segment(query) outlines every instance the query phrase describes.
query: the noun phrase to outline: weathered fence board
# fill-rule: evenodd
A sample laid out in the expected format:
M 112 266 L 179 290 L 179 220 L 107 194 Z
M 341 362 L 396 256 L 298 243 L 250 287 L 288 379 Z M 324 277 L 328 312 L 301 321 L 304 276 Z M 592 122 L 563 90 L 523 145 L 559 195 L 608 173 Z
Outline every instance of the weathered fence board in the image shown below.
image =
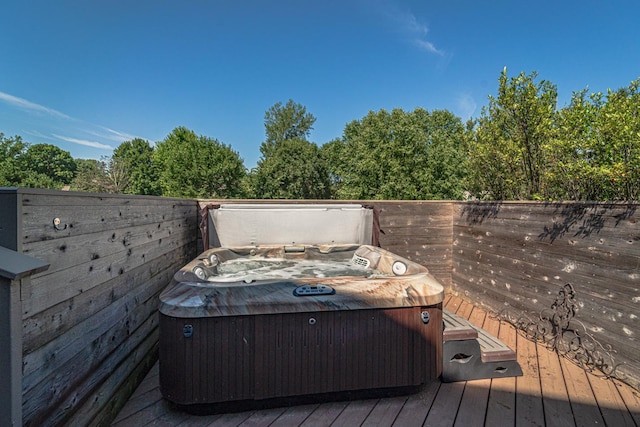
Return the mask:
M 167 253 L 142 265 L 137 267 L 127 275 L 120 275 L 103 284 L 104 286 L 95 287 L 88 291 L 81 293 L 70 299 L 51 307 L 24 320 L 23 325 L 24 352 L 28 353 L 40 347 L 107 307 L 111 304 L 134 291 L 138 286 L 152 286 L 157 282 L 167 284 L 172 274 L 182 266 L 180 261 L 176 261 L 176 255 L 180 258 L 188 256 L 188 248 L 183 246 L 183 254 L 177 254 L 175 252 Z
M 146 263 L 148 259 L 152 259 L 165 253 L 177 250 L 182 246 L 185 236 L 177 234 L 167 238 L 148 242 L 135 247 L 124 248 L 118 252 L 62 270 L 50 275 L 34 278 L 30 287 L 24 290 L 25 300 L 23 304 L 23 318 L 28 317 L 102 284 L 118 276 L 126 274 L 137 267 Z
M 196 255 L 198 208 L 195 200 L 20 189 L 4 189 L 2 198 L 13 205 L 0 207 L 2 218 L 16 217 L 16 225 L 3 231 L 15 235 L 2 237 L 9 245 L 15 238 L 15 249 L 51 263 L 52 269 L 36 276 L 21 289 L 23 321 L 23 420 L 25 425 L 55 425 L 65 423 L 78 425 L 99 424 L 98 414 L 113 416 L 118 408 L 114 402 L 124 402 L 146 370 L 153 364 L 157 355 L 157 298 L 176 270 Z M 60 226 L 54 228 L 54 218 L 60 218 Z
M 193 201 L 186 200 L 172 203 L 168 206 L 160 204 L 152 199 L 145 198 L 146 204 L 130 204 L 122 205 L 128 200 L 117 198 L 122 204 L 103 203 L 107 201 L 114 201 L 102 199 L 99 203 L 88 206 L 80 206 L 75 203 L 59 206 L 25 205 L 22 209 L 22 219 L 24 226 L 22 232 L 23 243 L 38 242 L 44 240 L 50 240 L 77 235 L 82 235 L 96 233 L 102 231 L 110 231 L 139 225 L 154 224 L 158 225 L 173 220 L 184 218 L 193 218 Z M 53 227 L 53 218 L 59 218 L 61 222 L 60 231 Z
M 640 330 L 637 314 L 640 303 L 640 228 L 638 224 L 637 203 L 547 203 L 515 202 L 493 203 L 460 202 L 455 204 L 453 212 L 452 255 L 452 291 L 494 311 L 509 309 L 516 312 L 528 312 L 533 316 L 550 308 L 562 286 L 569 282 L 575 287 L 578 310 L 575 319 L 606 348 L 610 346 L 614 351 L 615 363 L 622 363 L 619 369 L 627 381 L 637 388 L 640 383 L 640 369 L 636 356 L 640 350 L 637 340 Z

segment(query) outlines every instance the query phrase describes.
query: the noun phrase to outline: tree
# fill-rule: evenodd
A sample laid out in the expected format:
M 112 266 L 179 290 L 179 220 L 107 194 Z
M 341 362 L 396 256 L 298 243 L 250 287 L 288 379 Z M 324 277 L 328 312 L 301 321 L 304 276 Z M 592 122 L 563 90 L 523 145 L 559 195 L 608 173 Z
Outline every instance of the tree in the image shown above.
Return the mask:
M 107 174 L 106 165 L 104 161 L 92 159 L 76 159 L 77 170 L 75 178 L 72 181 L 70 185 L 71 190 L 77 191 L 96 192 L 110 192 L 109 185 L 109 179 Z
M 307 113 L 306 108 L 290 99 L 284 107 L 281 102 L 275 104 L 266 111 L 264 121 L 265 127 L 266 139 L 263 143 L 260 149 L 263 156 L 267 157 L 272 153 L 268 152 L 279 142 L 294 139 L 303 139 L 307 141 L 316 119 L 311 113 Z
M 131 176 L 130 165 L 125 161 L 127 160 L 117 157 L 110 157 L 102 156 L 103 163 L 106 165 L 105 173 L 106 171 L 106 184 L 107 192 L 112 193 L 127 193 L 127 189 L 131 188 Z
M 136 138 L 130 141 L 126 141 L 121 144 L 115 149 L 111 159 L 112 161 L 110 169 L 119 169 L 128 174 L 127 179 L 127 186 L 123 188 L 123 192 L 128 194 L 149 195 L 161 195 L 161 190 L 157 166 L 153 159 L 154 148 L 145 140 Z
M 298 138 L 281 140 L 269 150 L 270 154 L 260 160 L 252 179 L 253 192 L 260 198 L 276 199 L 327 199 L 330 195 L 330 187 L 328 171 L 321 156 L 319 147 L 314 143 Z
M 23 153 L 27 146 L 22 140 L 20 136 L 10 137 L 5 137 L 3 133 L 0 133 L 0 186 L 18 186 L 22 180 L 23 176 L 18 160 Z
M 543 176 L 545 184 L 545 193 L 548 198 L 553 199 L 585 200 L 589 199 L 596 200 L 599 186 L 597 177 L 592 173 L 590 163 L 592 163 L 593 151 L 590 147 L 594 138 L 595 124 L 602 102 L 601 94 L 587 95 L 587 90 L 574 92 L 569 106 L 564 108 L 558 112 L 556 122 L 557 135 L 549 141 L 546 151 L 548 166 Z
M 230 147 L 214 139 L 204 136 L 197 136 L 194 132 L 183 127 L 177 127 L 162 141 L 157 143 L 153 158 L 158 167 L 160 182 L 164 196 L 179 197 L 225 198 L 239 195 L 241 188 L 241 181 L 246 173 L 242 160 L 237 152 L 233 151 Z
M 553 137 L 557 92 L 555 85 L 544 80 L 536 84 L 537 72 L 527 75 L 523 72 L 516 77 L 508 79 L 506 66 L 499 78 L 498 97 L 489 96 L 489 106 L 483 108 L 474 139 L 470 149 L 470 187 L 477 193 L 487 192 L 493 199 L 534 199 L 542 197 L 542 174 L 547 164 L 547 158 L 544 152 L 544 146 Z
M 461 199 L 466 188 L 467 166 L 467 146 L 472 130 L 472 124 L 468 124 L 466 130 L 461 119 L 447 110 L 434 110 L 427 117 L 427 161 L 424 166 L 430 179 L 430 184 L 424 198 L 431 199 L 450 200 Z
M 547 153 L 549 166 L 545 175 L 548 194 L 550 198 L 580 200 L 638 200 L 640 192 L 640 105 L 640 79 L 633 82 L 627 87 L 616 90 L 609 90 L 606 95 L 599 92 L 590 94 L 585 90 L 573 93 L 570 105 L 558 112 L 556 137 L 549 142 Z
M 639 200 L 640 194 L 640 79 L 636 79 L 628 86 L 614 91 L 608 90 L 606 102 L 599 111 L 596 119 L 593 143 L 590 148 L 593 158 L 591 162 L 598 175 L 602 177 L 603 192 L 598 199 L 603 200 Z
M 260 198 L 309 199 L 322 199 L 330 197 L 330 188 L 328 170 L 318 146 L 306 139 L 309 134 L 316 119 L 312 114 L 306 112 L 306 107 L 289 100 L 284 108 L 280 102 L 270 107 L 265 114 L 265 127 L 266 139 L 262 144 L 260 148 L 262 155 L 255 170 L 250 174 L 246 182 L 250 196 Z
M 346 124 L 342 139 L 333 141 L 324 147 L 324 155 L 331 160 L 331 174 L 338 198 L 345 199 L 405 199 L 460 198 L 464 164 L 462 158 L 463 128 L 460 119 L 446 111 L 437 111 L 430 113 L 426 110 L 418 108 L 411 112 L 395 109 L 390 113 L 385 110 L 370 112 L 363 119 Z
M 75 175 L 76 169 L 76 164 L 70 153 L 56 146 L 49 144 L 36 144 L 29 145 L 23 154 L 19 156 L 18 163 L 25 174 L 20 185 L 27 187 L 58 188 L 70 184 Z

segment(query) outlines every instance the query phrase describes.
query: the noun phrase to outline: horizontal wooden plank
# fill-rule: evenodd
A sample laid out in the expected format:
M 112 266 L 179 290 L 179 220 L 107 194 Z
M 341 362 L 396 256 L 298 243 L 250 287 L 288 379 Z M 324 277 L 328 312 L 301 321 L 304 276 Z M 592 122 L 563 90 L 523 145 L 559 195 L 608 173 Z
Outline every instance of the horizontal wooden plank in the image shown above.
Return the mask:
M 156 205 L 161 206 L 174 205 L 191 205 L 196 202 L 192 199 L 120 194 L 109 194 L 99 193 L 46 190 L 27 188 L 21 188 L 17 190 L 21 196 L 22 204 L 26 206 L 42 206 L 46 207 L 53 206 L 86 206 L 93 205 L 116 206 L 143 205 Z
M 195 221 L 189 217 L 163 222 L 161 226 L 156 223 L 129 227 L 125 229 L 107 230 L 89 234 L 82 234 L 51 240 L 23 244 L 23 253 L 33 256 L 50 264 L 50 268 L 39 276 L 41 278 L 76 265 L 86 263 L 120 252 L 124 249 L 134 248 L 143 244 L 169 238 L 174 234 L 181 234 L 186 241 L 194 240 Z
M 618 302 L 633 310 L 637 305 L 634 299 L 637 294 L 635 290 L 640 284 L 640 279 L 636 280 L 630 279 L 629 273 L 625 270 L 614 269 L 603 272 L 589 263 L 571 262 L 568 268 L 562 264 L 555 266 L 556 262 L 565 263 L 563 260 L 552 259 L 542 262 L 536 258 L 530 258 L 535 262 L 529 262 L 506 255 L 496 255 L 487 251 L 457 251 L 455 260 L 451 266 L 459 273 L 466 273 L 477 277 L 481 280 L 495 281 L 496 277 L 509 276 L 509 284 L 517 284 L 521 282 L 524 287 L 532 289 L 535 293 L 548 292 L 549 285 L 571 283 L 581 287 L 581 292 L 591 297 L 604 301 Z
M 151 334 L 147 335 L 145 339 L 118 363 L 116 359 L 106 361 L 96 373 L 96 377 L 99 381 L 89 379 L 78 388 L 76 393 L 70 396 L 61 403 L 47 420 L 54 419 L 65 419 L 65 425 L 98 425 L 103 424 L 104 420 L 112 418 L 115 414 L 116 405 L 123 399 L 125 394 L 130 392 L 131 386 L 126 383 L 133 375 L 137 375 L 156 358 L 158 333 L 157 328 Z M 132 338 L 131 344 L 137 342 Z
M 59 374 L 65 365 L 69 370 L 68 374 L 73 377 L 90 368 L 92 364 L 97 363 L 121 344 L 126 341 L 131 332 L 147 320 L 151 314 L 157 309 L 158 303 L 157 297 L 161 291 L 169 282 L 171 274 L 169 272 L 158 276 L 158 280 L 148 286 L 140 287 L 132 294 L 115 302 L 98 314 L 80 323 L 60 336 L 32 352 L 23 355 L 23 388 L 26 392 L 35 387 L 48 376 Z M 73 368 L 72 360 L 76 360 L 77 367 Z M 70 378 L 65 374 L 62 378 Z
M 119 252 L 71 267 L 43 277 L 38 276 L 33 278 L 29 286 L 23 288 L 23 318 L 29 317 L 59 303 L 102 284 L 118 276 L 126 273 L 146 263 L 148 259 L 153 259 L 165 253 L 177 250 L 179 251 L 188 242 L 185 235 L 174 234 L 170 237 L 142 244 L 136 247 L 124 248 Z
M 79 206 L 75 205 L 64 205 L 51 210 L 40 207 L 22 207 L 22 223 L 21 238 L 22 244 L 56 239 L 105 231 L 124 229 L 134 226 L 155 224 L 158 228 L 162 228 L 165 221 L 184 219 L 188 218 L 196 225 L 198 219 L 196 206 L 184 205 L 155 206 L 151 205 L 136 205 L 106 208 L 98 205 Z M 53 225 L 53 218 L 59 218 L 61 222 L 60 229 L 56 229 Z
M 155 281 L 168 283 L 175 271 L 185 264 L 184 258 L 190 259 L 195 255 L 184 245 L 182 254 L 177 254 L 173 252 L 163 254 L 143 265 L 137 267 L 127 274 L 120 275 L 100 285 L 23 320 L 23 352 L 29 353 L 40 347 L 89 318 L 101 312 L 111 304 L 132 293 L 140 286 L 154 286 Z
M 552 243 L 539 240 L 530 229 L 518 230 L 511 227 L 493 225 L 493 226 L 473 229 L 455 228 L 452 243 L 456 245 L 466 245 L 485 250 L 516 250 L 544 255 L 551 257 L 556 256 L 566 259 L 575 259 L 622 267 L 636 261 L 640 250 L 640 234 L 637 238 L 639 243 L 633 244 L 637 237 L 614 240 L 607 234 L 603 232 L 597 239 L 559 239 Z

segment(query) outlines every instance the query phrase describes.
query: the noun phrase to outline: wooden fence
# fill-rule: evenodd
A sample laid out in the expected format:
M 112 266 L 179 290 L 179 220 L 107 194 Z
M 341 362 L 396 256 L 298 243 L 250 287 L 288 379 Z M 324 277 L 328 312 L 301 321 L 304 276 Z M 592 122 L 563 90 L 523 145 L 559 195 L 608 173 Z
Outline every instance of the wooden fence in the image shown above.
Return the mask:
M 192 200 L 87 194 L 21 189 L 2 189 L 0 193 L 0 217 L 3 221 L 0 244 L 51 264 L 48 270 L 35 276 L 21 289 L 23 328 L 23 425 L 41 426 L 67 423 L 77 425 L 106 422 L 113 417 L 155 360 L 157 349 L 157 297 L 177 269 L 195 255 L 197 231 L 197 204 Z M 6 221 L 15 217 L 15 224 Z
M 508 314 L 515 319 L 535 319 L 553 314 L 552 305 L 566 283 L 573 286 L 577 308 L 572 327 L 581 333 L 587 346 L 598 342 L 604 346 L 588 349 L 597 355 L 610 354 L 614 359 L 604 358 L 604 368 L 638 389 L 640 384 L 640 366 L 638 362 L 640 330 L 640 232 L 638 204 L 614 203 L 542 203 L 529 202 L 479 203 L 455 203 L 453 208 L 452 275 L 451 292 L 496 313 Z
M 108 423 L 157 357 L 157 295 L 169 281 L 172 273 L 196 255 L 198 208 L 221 200 L 194 200 L 87 194 L 21 189 L 1 189 L 0 194 L 0 245 L 46 262 L 50 269 L 34 276 L 21 288 L 23 328 L 23 417 L 25 425 L 73 423 L 78 425 Z M 380 213 L 381 247 L 425 265 L 451 292 L 495 313 L 509 311 L 539 313 L 550 307 L 559 290 L 567 283 L 574 284 L 578 309 L 575 319 L 585 325 L 590 334 L 614 350 L 619 372 L 638 389 L 640 374 L 637 313 L 640 302 L 640 231 L 636 204 L 578 203 L 516 203 L 409 201 L 369 201 Z

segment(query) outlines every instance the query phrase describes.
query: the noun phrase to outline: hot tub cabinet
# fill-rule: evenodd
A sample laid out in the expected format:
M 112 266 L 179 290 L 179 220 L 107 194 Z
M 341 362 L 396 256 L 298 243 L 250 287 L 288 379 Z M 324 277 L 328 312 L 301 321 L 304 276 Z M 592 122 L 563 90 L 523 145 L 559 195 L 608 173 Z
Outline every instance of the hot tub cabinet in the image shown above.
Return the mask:
M 166 399 L 181 405 L 263 399 L 324 393 L 420 385 L 438 377 L 440 373 L 438 357 L 441 352 L 435 325 L 441 317 L 440 307 L 416 308 L 279 314 L 252 316 L 235 316 L 210 319 L 182 319 L 161 315 L 162 338 L 160 347 L 162 364 L 161 382 L 162 394 Z M 429 325 L 424 325 L 420 317 L 426 310 L 432 318 Z M 185 327 L 191 328 L 193 334 L 189 339 L 183 335 Z
M 337 246 L 277 246 L 210 249 L 176 274 L 174 283 L 165 290 L 160 298 L 160 388 L 165 399 L 180 405 L 196 405 L 314 395 L 348 391 L 395 388 L 421 385 L 439 377 L 442 370 L 442 310 L 443 288 L 424 267 L 376 247 L 365 245 Z M 365 271 L 328 277 L 323 273 L 329 264 L 347 261 Z M 256 273 L 255 261 L 264 262 L 273 259 L 286 264 L 276 275 Z M 231 265 L 243 259 L 253 263 L 250 269 L 225 278 L 220 272 L 225 264 Z M 306 263 L 295 272 L 288 261 L 302 260 Z M 314 270 L 313 263 L 318 262 L 322 266 Z

